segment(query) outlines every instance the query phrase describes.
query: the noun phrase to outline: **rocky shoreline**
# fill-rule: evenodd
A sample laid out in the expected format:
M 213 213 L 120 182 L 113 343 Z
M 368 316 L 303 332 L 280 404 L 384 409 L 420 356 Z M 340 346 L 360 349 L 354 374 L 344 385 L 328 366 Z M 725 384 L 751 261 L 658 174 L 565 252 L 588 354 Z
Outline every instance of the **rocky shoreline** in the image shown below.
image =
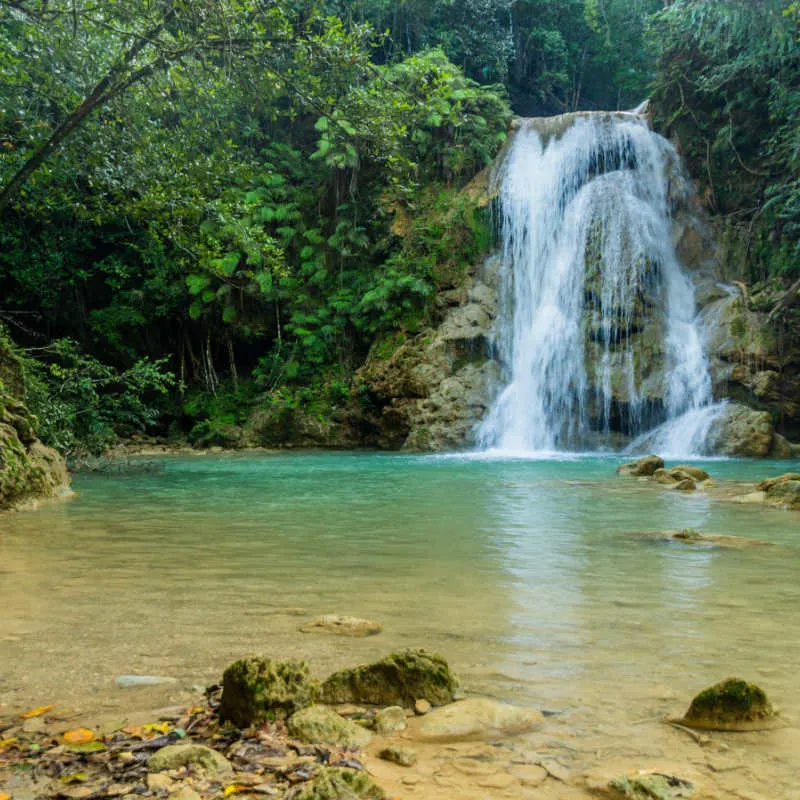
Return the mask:
M 0 796 L 3 800 L 128 798 L 172 798 L 176 800 L 210 800 L 238 795 L 244 800 L 346 800 L 418 797 L 455 800 L 485 798 L 602 798 L 625 800 L 727 797 L 721 764 L 730 763 L 733 747 L 722 736 L 763 735 L 786 726 L 760 688 L 739 679 L 728 679 L 699 693 L 682 717 L 649 720 L 686 761 L 667 762 L 662 758 L 645 767 L 634 764 L 617 773 L 617 760 L 574 758 L 581 750 L 580 736 L 571 746 L 559 740 L 557 716 L 483 697 L 464 697 L 447 662 L 435 652 L 409 649 L 391 653 L 381 660 L 335 673 L 321 683 L 313 679 L 305 662 L 252 657 L 230 664 L 220 684 L 209 687 L 195 704 L 155 710 L 149 720 L 83 728 L 75 717 L 50 705 L 25 711 L 13 720 L 0 721 Z M 758 796 L 734 791 L 736 798 Z M 698 764 L 699 752 L 707 763 Z

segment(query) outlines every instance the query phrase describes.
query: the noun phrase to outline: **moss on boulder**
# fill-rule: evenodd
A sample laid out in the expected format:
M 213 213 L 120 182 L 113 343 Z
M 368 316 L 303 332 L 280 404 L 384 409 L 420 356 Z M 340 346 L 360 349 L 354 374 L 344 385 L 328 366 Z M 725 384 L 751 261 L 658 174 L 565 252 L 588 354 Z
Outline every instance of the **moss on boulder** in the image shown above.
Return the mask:
M 620 465 L 617 469 L 617 474 L 624 476 L 635 477 L 648 477 L 653 476 L 656 471 L 664 468 L 664 460 L 660 457 L 656 455 L 649 455 L 636 461 Z
M 185 766 L 192 765 L 200 768 L 210 775 L 217 775 L 232 771 L 229 761 L 222 754 L 211 748 L 204 745 L 188 743 L 167 746 L 160 749 L 151 756 L 148 761 L 148 768 L 153 772 L 159 772 L 179 769 Z
M 294 800 L 383 800 L 387 795 L 366 774 L 354 770 L 341 768 L 327 768 L 321 770 L 314 779 L 296 796 Z
M 692 798 L 697 791 L 692 783 L 674 776 L 656 773 L 643 773 L 636 775 L 627 775 L 616 778 L 609 782 L 608 787 L 613 796 L 625 798 L 625 800 L 671 800 L 679 798 Z
M 264 657 L 251 657 L 234 662 L 223 673 L 223 690 L 220 707 L 220 718 L 242 728 L 276 718 L 284 718 L 315 703 L 319 692 L 319 684 L 312 679 L 307 662 L 294 660 L 274 661 Z
M 325 703 L 364 703 L 383 706 L 394 705 L 413 707 L 417 700 L 424 699 L 434 705 L 443 705 L 452 701 L 458 686 L 458 681 L 441 655 L 421 649 L 406 649 L 392 653 L 379 661 L 334 673 L 322 684 L 322 698 Z
M 701 729 L 730 731 L 757 730 L 772 727 L 775 715 L 772 706 L 763 690 L 756 685 L 737 678 L 730 678 L 705 689 L 694 698 L 682 721 L 686 726 Z
M 288 721 L 288 730 L 291 736 L 303 742 L 314 744 L 324 744 L 337 747 L 358 749 L 367 745 L 372 740 L 372 734 L 360 726 L 344 718 L 331 709 L 324 706 L 313 706 L 301 710 L 292 715 Z

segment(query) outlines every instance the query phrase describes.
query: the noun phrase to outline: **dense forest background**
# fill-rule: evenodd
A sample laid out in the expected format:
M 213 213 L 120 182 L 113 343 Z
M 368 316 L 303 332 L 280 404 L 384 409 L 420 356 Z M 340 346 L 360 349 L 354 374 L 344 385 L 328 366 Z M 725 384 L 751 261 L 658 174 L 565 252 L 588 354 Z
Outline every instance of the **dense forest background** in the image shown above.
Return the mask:
M 27 402 L 38 416 L 41 438 L 71 454 L 101 450 L 110 442 L 148 427 L 206 444 L 224 442 L 223 430 L 242 422 L 254 406 L 347 403 L 354 371 L 386 338 L 413 334 L 436 314 L 436 292 L 455 285 L 491 246 L 491 221 L 462 190 L 502 148 L 512 113 L 529 117 L 585 109 L 626 109 L 651 96 L 655 128 L 679 142 L 710 213 L 746 236 L 750 281 L 794 281 L 800 274 L 800 15 L 797 4 L 782 0 L 278 0 L 0 0 L 0 318 L 23 355 Z

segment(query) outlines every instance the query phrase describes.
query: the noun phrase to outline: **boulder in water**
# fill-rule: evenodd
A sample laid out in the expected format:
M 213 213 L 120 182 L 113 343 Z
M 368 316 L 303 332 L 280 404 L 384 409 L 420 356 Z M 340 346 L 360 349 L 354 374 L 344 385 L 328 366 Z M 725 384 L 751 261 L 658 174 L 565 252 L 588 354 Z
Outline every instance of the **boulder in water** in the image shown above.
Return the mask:
M 416 735 L 423 741 L 451 741 L 475 739 L 487 736 L 510 735 L 528 732 L 540 727 L 544 720 L 543 715 L 538 711 L 482 698 L 474 698 L 460 701 L 434 711 L 420 719 Z
M 800 510 L 800 476 L 794 473 L 790 473 L 772 482 L 768 489 L 765 490 L 765 503 L 772 506 L 795 510 Z
M 671 470 L 672 473 L 680 473 L 684 476 L 690 478 L 696 482 L 700 483 L 710 479 L 710 475 L 703 469 L 692 465 L 679 465 Z
M 707 730 L 736 731 L 760 730 L 774 726 L 775 714 L 771 704 L 763 690 L 756 685 L 737 678 L 729 678 L 702 691 L 693 700 L 681 723 L 689 727 Z
M 351 703 L 364 703 L 383 706 L 394 705 L 413 707 L 417 699 L 424 699 L 434 705 L 443 705 L 452 702 L 459 682 L 441 655 L 421 649 L 407 649 L 392 653 L 379 661 L 334 673 L 322 684 L 322 697 L 324 702 L 332 704 Z
M 371 733 L 355 723 L 344 718 L 331 709 L 323 706 L 313 706 L 299 711 L 290 717 L 287 724 L 288 730 L 291 736 L 303 742 L 314 744 L 322 744 L 344 748 L 360 748 L 366 746 L 372 739 Z
M 678 491 L 695 491 L 697 487 L 695 481 L 690 478 L 686 478 L 679 481 L 675 484 L 673 488 Z
M 723 408 L 719 415 L 711 423 L 706 438 L 706 445 L 715 453 L 728 456 L 766 458 L 770 453 L 774 444 L 775 432 L 771 414 L 765 411 L 757 411 L 740 404 L 732 403 Z
M 242 728 L 265 722 L 270 719 L 286 717 L 313 704 L 317 698 L 320 686 L 311 678 L 308 663 L 295 660 L 275 661 L 262 657 L 251 657 L 234 662 L 223 673 L 223 690 L 220 707 L 220 718 Z
M 624 464 L 617 468 L 617 474 L 624 476 L 637 477 L 648 477 L 653 476 L 656 471 L 664 468 L 664 461 L 661 457 L 654 455 L 650 455 L 636 461 Z

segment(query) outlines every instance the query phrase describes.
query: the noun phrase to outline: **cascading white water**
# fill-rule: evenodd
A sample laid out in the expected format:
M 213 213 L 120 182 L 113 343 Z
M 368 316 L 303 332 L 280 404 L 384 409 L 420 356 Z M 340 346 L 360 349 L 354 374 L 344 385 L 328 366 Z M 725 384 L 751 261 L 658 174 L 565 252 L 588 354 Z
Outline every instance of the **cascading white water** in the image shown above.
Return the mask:
M 507 383 L 477 432 L 482 447 L 518 452 L 568 450 L 611 445 L 614 430 L 633 437 L 665 421 L 708 407 L 712 402 L 711 379 L 696 318 L 694 287 L 681 269 L 671 239 L 669 207 L 669 174 L 679 174 L 677 155 L 667 141 L 650 131 L 643 119 L 631 114 L 591 114 L 522 122 L 502 169 L 500 199 L 502 234 L 501 308 L 495 332 L 495 352 L 505 371 Z

